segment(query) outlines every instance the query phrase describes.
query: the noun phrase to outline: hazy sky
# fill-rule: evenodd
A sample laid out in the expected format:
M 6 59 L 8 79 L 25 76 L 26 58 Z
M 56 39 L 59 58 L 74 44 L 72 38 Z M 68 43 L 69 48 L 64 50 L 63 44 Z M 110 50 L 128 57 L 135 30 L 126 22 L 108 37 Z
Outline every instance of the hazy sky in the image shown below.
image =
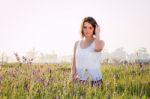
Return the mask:
M 73 47 L 76 40 L 80 39 L 79 31 L 81 22 L 84 17 L 89 16 L 94 17 L 97 21 L 101 28 L 101 37 L 99 37 L 105 41 L 105 48 L 110 52 L 120 47 L 124 47 L 127 52 L 133 52 L 140 47 L 146 47 L 150 53 L 150 0 L 0 0 L 0 52 L 15 53 L 13 52 L 25 53 L 33 48 L 34 48 L 38 51 L 45 53 L 52 53 L 53 50 L 61 55 L 66 54 L 72 54 Z

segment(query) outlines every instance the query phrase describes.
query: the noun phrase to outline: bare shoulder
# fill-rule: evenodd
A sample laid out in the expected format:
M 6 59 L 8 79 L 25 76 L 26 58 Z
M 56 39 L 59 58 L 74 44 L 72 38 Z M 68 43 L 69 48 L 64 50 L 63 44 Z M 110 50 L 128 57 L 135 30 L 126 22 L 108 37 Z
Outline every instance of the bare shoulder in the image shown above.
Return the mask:
M 79 41 L 80 40 L 76 41 L 74 45 L 74 49 L 76 49 L 77 45 Z

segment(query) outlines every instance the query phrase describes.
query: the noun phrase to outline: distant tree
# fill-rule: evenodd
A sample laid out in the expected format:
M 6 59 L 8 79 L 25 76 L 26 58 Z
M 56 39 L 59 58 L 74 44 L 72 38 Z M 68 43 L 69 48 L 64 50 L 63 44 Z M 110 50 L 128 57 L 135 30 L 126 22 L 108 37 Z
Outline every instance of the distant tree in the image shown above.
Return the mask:
M 146 48 L 142 47 L 140 48 L 136 51 L 137 59 L 136 57 L 136 62 L 141 63 L 139 62 L 146 63 L 150 63 L 150 56 Z
M 148 59 L 149 58 L 149 54 L 146 48 L 142 47 L 138 49 L 136 53 L 139 59 Z
M 109 58 L 111 58 L 109 51 L 108 53 L 108 50 L 104 49 L 102 53 L 102 55 L 101 62 L 105 64 L 105 63 L 108 64 L 106 63 L 111 63 L 110 59 L 111 60 L 113 60 Z
M 57 54 L 53 53 L 52 54 L 48 54 L 40 53 L 39 60 L 40 58 L 40 62 L 45 63 L 52 63 L 57 62 L 58 59 Z
M 110 53 L 106 50 L 105 49 L 102 53 L 102 61 L 107 62 L 108 62 L 108 61 L 110 57 Z
M 1 66 L 3 66 L 4 62 L 4 53 L 2 53 L 1 56 Z
M 40 52 L 39 57 L 39 62 L 43 63 L 45 59 L 44 53 Z
M 113 52 L 111 53 L 111 57 L 114 62 L 119 63 L 122 59 L 126 59 L 127 58 L 127 54 L 125 50 L 123 49 L 125 48 L 120 47 L 122 48 L 118 48 Z

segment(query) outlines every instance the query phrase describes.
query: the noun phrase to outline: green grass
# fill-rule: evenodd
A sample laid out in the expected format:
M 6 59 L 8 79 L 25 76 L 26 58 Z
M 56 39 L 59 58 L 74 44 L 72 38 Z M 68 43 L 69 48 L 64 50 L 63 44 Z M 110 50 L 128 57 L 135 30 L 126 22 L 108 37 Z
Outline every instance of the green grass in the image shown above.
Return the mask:
M 91 87 L 88 83 L 84 85 L 82 85 L 77 82 L 75 83 L 71 82 L 70 77 L 70 65 L 68 64 L 56 64 L 34 65 L 24 65 L 20 66 L 17 64 L 5 64 L 0 70 L 0 99 L 148 99 L 150 96 L 150 65 L 145 65 L 144 71 L 140 73 L 139 66 L 137 65 L 129 65 L 124 66 L 119 65 L 117 66 L 109 64 L 102 65 L 103 81 L 103 86 L 101 87 Z

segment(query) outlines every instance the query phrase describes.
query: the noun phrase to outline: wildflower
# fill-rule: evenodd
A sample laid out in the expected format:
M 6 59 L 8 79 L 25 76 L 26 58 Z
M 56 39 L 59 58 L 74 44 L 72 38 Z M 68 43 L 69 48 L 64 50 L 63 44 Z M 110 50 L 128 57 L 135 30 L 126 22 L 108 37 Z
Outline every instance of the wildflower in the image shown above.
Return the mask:
M 36 75 L 36 71 L 34 70 L 32 70 L 32 74 L 35 75 Z
M 31 58 L 28 58 L 27 64 L 31 65 L 33 61 L 33 58 L 29 59 Z
M 48 82 L 45 82 L 44 85 L 46 88 L 49 84 L 49 80 Z
M 42 83 L 44 86 L 44 83 L 45 79 L 41 77 L 37 80 L 38 83 Z
M 51 68 L 48 67 L 48 72 L 51 73 L 52 72 Z
M 14 55 L 15 55 L 18 62 L 21 67 L 22 64 L 20 58 L 18 54 L 19 53 L 14 53 Z
M 23 59 L 23 63 L 26 63 L 27 59 L 24 55 L 22 58 Z

